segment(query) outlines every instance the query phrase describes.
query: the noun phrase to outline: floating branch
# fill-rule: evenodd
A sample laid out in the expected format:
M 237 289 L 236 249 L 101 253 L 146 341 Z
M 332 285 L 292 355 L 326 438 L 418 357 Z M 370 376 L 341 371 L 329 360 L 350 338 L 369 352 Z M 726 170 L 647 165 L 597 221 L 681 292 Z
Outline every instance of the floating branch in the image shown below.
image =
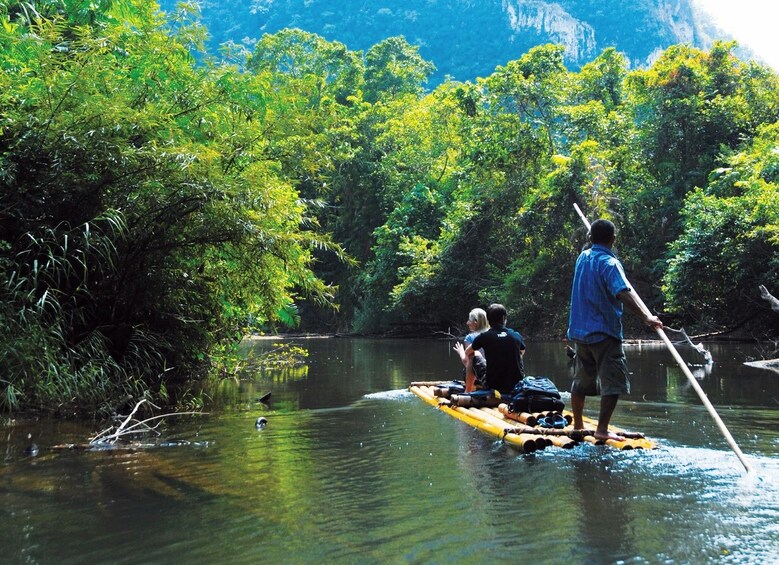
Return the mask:
M 768 302 L 773 312 L 779 313 L 779 300 L 770 293 L 764 285 L 759 285 L 759 290 L 762 298 Z
M 129 436 L 136 436 L 140 434 L 153 434 L 159 436 L 157 428 L 164 418 L 186 415 L 196 415 L 205 414 L 202 412 L 178 412 L 159 415 L 141 420 L 133 418 L 143 404 L 148 404 L 154 408 L 160 409 L 146 399 L 142 399 L 135 406 L 132 411 L 122 422 L 118 427 L 111 427 L 97 434 L 89 440 L 89 447 L 101 447 L 114 446 L 118 442 Z M 156 424 L 151 425 L 152 421 Z
M 711 354 L 708 350 L 704 348 L 702 343 L 694 344 L 688 336 L 683 328 L 678 330 L 665 326 L 665 330 L 681 334 L 682 338 L 681 342 L 676 343 L 686 343 L 703 357 L 705 362 L 707 365 L 713 363 L 713 358 Z

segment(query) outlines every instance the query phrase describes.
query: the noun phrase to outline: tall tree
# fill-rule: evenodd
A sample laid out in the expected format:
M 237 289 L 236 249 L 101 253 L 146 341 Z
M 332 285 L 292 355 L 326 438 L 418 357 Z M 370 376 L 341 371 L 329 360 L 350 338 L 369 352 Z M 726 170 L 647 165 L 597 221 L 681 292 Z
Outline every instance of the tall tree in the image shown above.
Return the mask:
M 273 321 L 302 293 L 327 301 L 333 292 L 311 272 L 312 248 L 340 249 L 325 236 L 305 229 L 306 211 L 293 187 L 268 157 L 265 133 L 267 85 L 229 65 L 196 64 L 189 50 L 201 42 L 205 33 L 188 12 L 169 22 L 149 0 L 115 1 L 84 24 L 80 3 L 60 5 L 61 11 L 18 23 L 4 18 L 1 32 L 0 157 L 2 161 L 0 208 L 4 340 L 0 357 L 4 375 L 0 401 L 5 407 L 30 406 L 61 410 L 107 410 L 118 396 L 153 393 L 164 396 L 171 379 L 193 379 L 203 372 L 217 347 L 240 340 L 250 320 Z
M 436 68 L 432 63 L 423 59 L 419 54 L 419 48 L 408 43 L 404 37 L 398 36 L 388 38 L 371 47 L 366 53 L 365 80 L 365 99 L 370 102 L 375 102 L 384 98 L 408 94 L 421 95 L 425 83 Z

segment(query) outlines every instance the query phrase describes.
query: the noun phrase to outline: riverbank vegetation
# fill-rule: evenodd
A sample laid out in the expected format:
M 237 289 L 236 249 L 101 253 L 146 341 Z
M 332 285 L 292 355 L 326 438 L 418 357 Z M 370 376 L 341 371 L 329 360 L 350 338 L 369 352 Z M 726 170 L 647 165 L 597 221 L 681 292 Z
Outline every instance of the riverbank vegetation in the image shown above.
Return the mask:
M 610 48 L 576 73 L 564 68 L 562 46 L 542 45 L 473 83 L 446 81 L 429 93 L 423 88 L 435 67 L 402 38 L 390 37 L 363 53 L 296 29 L 265 36 L 254 46 L 226 45 L 217 57 L 202 50 L 206 33 L 190 6 L 165 15 L 149 0 L 7 2 L 0 9 L 0 294 L 0 410 L 38 409 L 62 413 L 109 413 L 142 397 L 184 403 L 181 392 L 206 375 L 234 374 L 236 344 L 246 332 L 299 323 L 308 332 L 380 332 L 413 326 L 443 329 L 455 326 L 472 306 L 499 300 L 510 307 L 513 324 L 529 335 L 563 336 L 572 265 L 587 236 L 571 206 L 577 202 L 589 216 L 613 218 L 620 231 L 618 249 L 630 277 L 649 306 L 669 319 L 704 333 L 739 328 L 770 333 L 778 329 L 757 289 L 779 281 L 779 79 L 769 68 L 735 59 L 732 44 L 718 43 L 709 51 L 673 46 L 649 69 L 630 70 L 621 54 Z

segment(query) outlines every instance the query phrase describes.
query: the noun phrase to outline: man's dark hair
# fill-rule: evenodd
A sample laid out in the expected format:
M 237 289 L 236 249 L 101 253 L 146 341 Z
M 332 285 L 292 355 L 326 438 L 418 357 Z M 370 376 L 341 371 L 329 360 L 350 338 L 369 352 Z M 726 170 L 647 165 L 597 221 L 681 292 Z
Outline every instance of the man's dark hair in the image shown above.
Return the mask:
M 611 243 L 616 234 L 616 229 L 614 225 L 611 221 L 603 219 L 598 219 L 591 224 L 590 233 L 590 239 L 593 244 L 607 245 Z
M 488 306 L 486 311 L 487 317 L 491 327 L 500 326 L 504 325 L 507 314 L 506 308 L 503 305 L 495 303 Z

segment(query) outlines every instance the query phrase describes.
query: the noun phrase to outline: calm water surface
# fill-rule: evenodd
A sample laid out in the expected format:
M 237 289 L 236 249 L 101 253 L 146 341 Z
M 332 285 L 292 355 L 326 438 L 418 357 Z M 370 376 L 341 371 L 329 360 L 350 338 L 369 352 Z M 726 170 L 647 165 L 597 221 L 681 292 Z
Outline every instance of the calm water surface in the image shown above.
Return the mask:
M 84 441 L 96 430 L 94 425 L 51 421 L 23 422 L 0 428 L 4 456 L 0 469 L 0 563 L 417 563 L 463 563 L 491 559 L 527 563 L 779 563 L 779 373 L 745 367 L 742 362 L 761 353 L 749 345 L 708 345 L 716 362 L 709 370 L 694 368 L 702 386 L 757 472 L 749 478 L 665 348 L 648 345 L 628 348 L 633 394 L 619 405 L 613 421 L 623 427 L 643 431 L 660 442 L 659 450 L 618 452 L 586 444 L 567 451 L 550 448 L 527 456 L 439 412 L 405 391 L 409 381 L 458 378 L 460 364 L 446 341 L 316 339 L 295 341 L 310 351 L 305 368 L 258 374 L 254 380 L 226 384 L 220 392 L 218 411 L 166 425 L 159 440 L 144 450 L 62 451 L 51 446 Z M 570 385 L 567 360 L 558 343 L 529 343 L 525 362 L 529 374 L 550 376 L 562 390 Z M 23 449 L 33 440 L 41 447 L 38 457 L 26 456 Z M 266 408 L 255 399 L 272 390 L 272 407 Z M 253 425 L 259 414 L 268 417 L 268 426 L 259 432 Z M 260 340 L 249 345 L 262 351 L 273 344 Z M 693 363 L 698 361 L 689 350 L 683 355 Z M 597 404 L 591 400 L 587 411 L 593 415 Z

